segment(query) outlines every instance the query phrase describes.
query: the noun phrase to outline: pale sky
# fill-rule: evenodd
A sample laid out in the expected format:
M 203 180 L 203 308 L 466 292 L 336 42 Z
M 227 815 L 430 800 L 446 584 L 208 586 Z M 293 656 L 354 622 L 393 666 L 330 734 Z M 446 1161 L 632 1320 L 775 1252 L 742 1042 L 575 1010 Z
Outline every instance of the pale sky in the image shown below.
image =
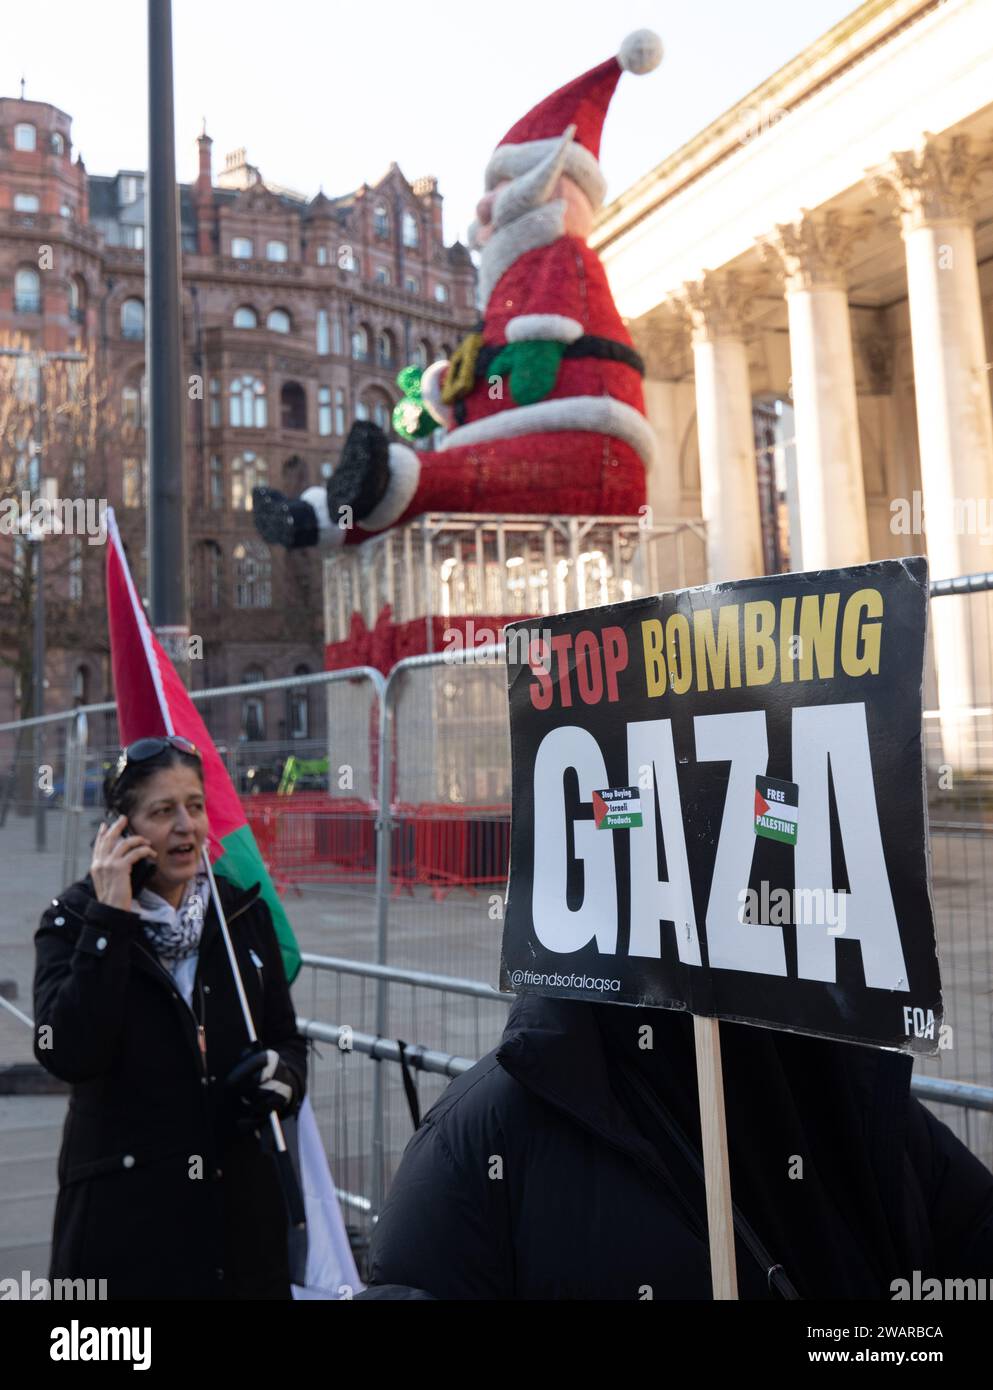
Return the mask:
M 321 184 L 329 197 L 378 179 L 395 159 L 409 179 L 434 173 L 445 198 L 445 240 L 465 239 L 489 156 L 509 127 L 543 96 L 615 52 L 627 32 L 654 27 L 666 46 L 663 64 L 650 76 L 623 75 L 607 118 L 600 158 L 613 198 L 855 8 L 848 0 L 704 0 L 676 5 L 649 0 L 504 0 L 484 6 L 450 0 L 358 0 L 345 6 L 337 0 L 173 0 L 178 179 L 187 183 L 195 177 L 195 138 L 205 115 L 217 174 L 228 151 L 243 145 L 265 178 L 313 197 Z M 8 0 L 0 29 L 0 96 L 18 96 L 23 72 L 28 98 L 50 102 L 73 117 L 73 139 L 92 175 L 147 165 L 145 0 Z

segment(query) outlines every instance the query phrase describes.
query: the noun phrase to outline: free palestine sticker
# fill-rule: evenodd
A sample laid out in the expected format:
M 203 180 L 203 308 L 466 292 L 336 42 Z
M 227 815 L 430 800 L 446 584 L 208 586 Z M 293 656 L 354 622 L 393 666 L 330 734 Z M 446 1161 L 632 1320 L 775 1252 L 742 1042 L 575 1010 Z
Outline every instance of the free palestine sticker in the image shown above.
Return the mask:
M 638 788 L 627 787 L 614 789 L 594 790 L 592 796 L 595 826 L 597 829 L 636 828 L 642 826 L 640 792 Z
M 754 809 L 754 830 L 757 835 L 794 846 L 797 842 L 798 785 L 787 781 L 757 776 Z

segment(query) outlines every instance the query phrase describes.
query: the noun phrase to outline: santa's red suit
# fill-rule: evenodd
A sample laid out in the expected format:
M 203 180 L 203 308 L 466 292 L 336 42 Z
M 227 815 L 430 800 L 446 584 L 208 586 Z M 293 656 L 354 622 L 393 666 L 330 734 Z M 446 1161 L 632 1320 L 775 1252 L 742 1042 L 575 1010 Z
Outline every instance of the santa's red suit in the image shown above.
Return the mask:
M 484 372 L 457 409 L 458 422 L 439 451 L 418 454 L 420 472 L 416 491 L 399 521 L 427 511 L 605 515 L 634 515 L 645 500 L 645 473 L 654 443 L 644 413 L 641 374 L 631 339 L 617 312 L 599 258 L 577 237 L 567 235 L 521 256 L 496 284 L 483 325 L 484 347 L 505 346 L 508 324 L 529 316 L 566 317 L 577 327 L 559 366 L 554 386 L 540 402 L 517 406 L 505 382 L 499 386 Z M 626 350 L 626 361 L 609 355 L 613 344 Z

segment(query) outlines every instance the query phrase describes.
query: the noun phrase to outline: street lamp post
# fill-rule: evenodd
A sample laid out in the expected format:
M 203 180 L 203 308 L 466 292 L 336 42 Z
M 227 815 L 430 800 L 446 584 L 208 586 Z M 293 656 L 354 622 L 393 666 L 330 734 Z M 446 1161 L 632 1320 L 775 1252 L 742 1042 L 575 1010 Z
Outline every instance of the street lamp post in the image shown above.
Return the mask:
M 175 158 L 171 0 L 148 0 L 148 92 L 149 138 L 148 180 L 145 205 L 146 349 L 149 392 L 147 545 L 150 622 L 185 682 L 189 680 L 189 607 L 185 499 L 185 428 L 186 396 L 182 374 L 181 274 Z

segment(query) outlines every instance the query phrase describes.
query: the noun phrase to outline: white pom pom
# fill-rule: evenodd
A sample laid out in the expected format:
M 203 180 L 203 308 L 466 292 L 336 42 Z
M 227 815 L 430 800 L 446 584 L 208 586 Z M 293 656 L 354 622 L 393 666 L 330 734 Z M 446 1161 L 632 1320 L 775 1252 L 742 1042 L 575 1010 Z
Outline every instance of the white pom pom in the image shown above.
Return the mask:
M 651 30 L 643 29 L 632 33 L 624 39 L 617 56 L 618 62 L 622 69 L 640 75 L 650 72 L 660 65 L 663 54 L 663 47 L 660 37 Z

